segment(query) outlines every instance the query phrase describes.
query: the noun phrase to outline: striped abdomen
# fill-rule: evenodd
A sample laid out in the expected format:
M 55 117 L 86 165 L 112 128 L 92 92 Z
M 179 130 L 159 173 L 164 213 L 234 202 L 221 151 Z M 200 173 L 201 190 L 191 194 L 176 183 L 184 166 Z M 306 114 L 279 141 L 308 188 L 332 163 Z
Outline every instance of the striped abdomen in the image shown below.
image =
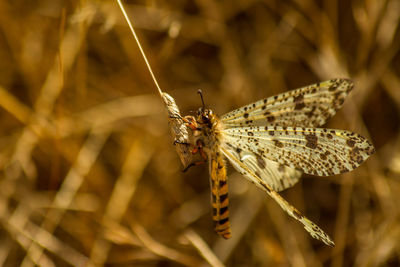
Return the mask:
M 225 163 L 220 153 L 218 151 L 210 157 L 211 190 L 212 196 L 212 200 L 213 218 L 214 222 L 215 230 L 219 235 L 226 239 L 231 238 L 231 232 L 229 219 L 229 215 L 228 204 L 229 204 L 227 179 Z

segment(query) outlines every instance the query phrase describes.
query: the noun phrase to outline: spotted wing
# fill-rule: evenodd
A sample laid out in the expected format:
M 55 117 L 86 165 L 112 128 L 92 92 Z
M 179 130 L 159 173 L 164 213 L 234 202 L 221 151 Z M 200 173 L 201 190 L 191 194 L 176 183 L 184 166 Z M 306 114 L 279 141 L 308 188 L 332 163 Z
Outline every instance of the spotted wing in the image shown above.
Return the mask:
M 221 117 L 222 121 L 227 128 L 241 126 L 256 126 L 269 125 L 292 126 L 317 127 L 323 125 L 329 118 L 333 116 L 342 105 L 346 97 L 353 87 L 353 81 L 346 79 L 333 79 L 326 81 L 311 85 L 267 98 L 263 99 L 230 112 Z
M 273 189 L 273 190 L 278 192 L 290 187 L 297 183 L 302 174 L 302 170 L 295 169 L 278 163 L 262 157 L 258 154 L 248 151 L 244 151 L 241 149 L 235 148 L 232 144 L 228 143 L 226 148 L 231 154 L 237 158 L 243 163 L 251 170 L 255 173 L 255 175 L 261 179 Z
M 251 170 L 248 166 L 232 153 L 232 151 L 229 147 L 225 146 L 220 149 L 237 171 L 249 179 L 259 187 L 268 193 L 289 215 L 299 221 L 303 224 L 305 229 L 309 232 L 312 237 L 317 239 L 321 241 L 330 246 L 334 246 L 334 243 L 330 237 L 319 227 L 314 223 L 304 216 L 295 208 L 284 199 L 275 191 L 263 180 L 258 177 L 253 170 Z
M 301 169 L 304 173 L 322 176 L 326 176 L 338 174 L 350 171 L 354 169 L 367 159 L 370 155 L 374 153 L 374 148 L 368 140 L 358 134 L 347 131 L 316 128 L 269 126 L 264 127 L 255 126 L 251 127 L 233 128 L 224 129 L 225 141 L 223 142 L 233 145 L 237 149 L 253 153 L 260 159 L 264 159 L 277 162 L 277 163 L 297 169 Z
M 230 226 L 228 204 L 229 206 L 228 189 L 226 170 L 226 166 L 221 153 L 217 151 L 212 151 L 209 155 L 209 168 L 211 184 L 212 205 L 213 213 L 213 218 L 215 230 L 219 235 L 226 239 L 231 238 L 231 230 Z

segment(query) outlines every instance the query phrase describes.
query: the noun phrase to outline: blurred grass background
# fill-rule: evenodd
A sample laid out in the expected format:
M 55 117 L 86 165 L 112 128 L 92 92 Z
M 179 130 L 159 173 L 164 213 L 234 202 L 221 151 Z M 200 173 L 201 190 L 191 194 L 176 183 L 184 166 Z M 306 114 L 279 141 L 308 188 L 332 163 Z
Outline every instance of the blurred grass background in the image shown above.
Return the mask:
M 327 127 L 351 130 L 370 138 L 378 151 L 358 169 L 345 175 L 323 178 L 306 176 L 295 186 L 281 194 L 334 238 L 336 245 L 333 249 L 311 238 L 301 225 L 285 214 L 275 202 L 229 168 L 233 238 L 227 241 L 220 238 L 213 232 L 207 166 L 195 167 L 184 173 L 170 136 L 166 111 L 116 1 L 2 0 L 0 4 L 0 223 L 0 266 L 89 266 L 106 264 L 112 266 L 197 266 L 201 265 L 230 266 L 400 266 L 400 137 L 399 133 L 400 87 L 400 0 L 366 1 L 267 0 L 235 1 L 124 1 L 126 8 L 163 90 L 174 97 L 183 115 L 195 111 L 202 104 L 195 90 L 202 88 L 207 105 L 219 115 L 259 99 L 330 78 L 347 77 L 355 81 L 355 88 L 338 114 L 328 123 Z

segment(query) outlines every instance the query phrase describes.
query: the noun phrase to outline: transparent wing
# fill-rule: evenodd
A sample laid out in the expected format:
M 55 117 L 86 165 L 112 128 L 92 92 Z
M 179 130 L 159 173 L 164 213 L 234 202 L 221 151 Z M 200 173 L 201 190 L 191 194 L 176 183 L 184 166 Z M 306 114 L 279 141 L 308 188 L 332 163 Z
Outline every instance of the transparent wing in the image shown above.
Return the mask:
M 261 179 L 249 168 L 235 156 L 229 151 L 232 151 L 225 146 L 220 149 L 237 171 L 249 179 L 259 187 L 268 193 L 289 215 L 299 221 L 303 224 L 305 229 L 309 232 L 312 237 L 317 239 L 321 241 L 330 246 L 334 246 L 334 243 L 330 237 L 320 228 L 314 223 L 304 216 L 295 208 L 284 199 L 266 183 Z
M 264 159 L 273 161 L 286 166 L 297 169 L 301 169 L 304 173 L 322 176 L 326 176 L 338 174 L 350 171 L 354 169 L 367 159 L 370 155 L 374 153 L 374 148 L 368 140 L 358 134 L 347 131 L 339 130 L 315 128 L 271 126 L 262 127 L 254 126 L 253 127 L 233 128 L 224 129 L 225 143 L 229 143 L 237 149 L 254 153 Z
M 273 190 L 278 192 L 290 187 L 297 183 L 300 178 L 302 174 L 302 170 L 295 169 L 278 163 L 270 160 L 256 153 L 235 148 L 234 146 L 229 143 L 226 144 L 226 148 L 231 154 L 237 158 L 252 171 L 255 175 L 261 179 L 270 186 Z
M 333 116 L 342 105 L 346 97 L 353 87 L 353 81 L 346 79 L 334 79 L 311 85 L 257 101 L 253 103 L 230 112 L 220 117 L 226 128 L 242 126 L 256 126 L 269 125 L 292 126 L 317 127 L 323 125 L 329 118 Z

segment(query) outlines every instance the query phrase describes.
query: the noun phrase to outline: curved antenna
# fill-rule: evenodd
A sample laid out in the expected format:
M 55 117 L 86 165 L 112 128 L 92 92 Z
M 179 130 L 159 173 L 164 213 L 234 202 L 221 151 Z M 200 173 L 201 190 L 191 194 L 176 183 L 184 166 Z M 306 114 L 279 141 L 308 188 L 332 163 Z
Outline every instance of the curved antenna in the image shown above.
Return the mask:
M 200 95 L 203 107 L 203 111 L 205 109 L 205 105 L 203 97 L 203 94 L 201 89 L 200 89 L 196 92 Z

